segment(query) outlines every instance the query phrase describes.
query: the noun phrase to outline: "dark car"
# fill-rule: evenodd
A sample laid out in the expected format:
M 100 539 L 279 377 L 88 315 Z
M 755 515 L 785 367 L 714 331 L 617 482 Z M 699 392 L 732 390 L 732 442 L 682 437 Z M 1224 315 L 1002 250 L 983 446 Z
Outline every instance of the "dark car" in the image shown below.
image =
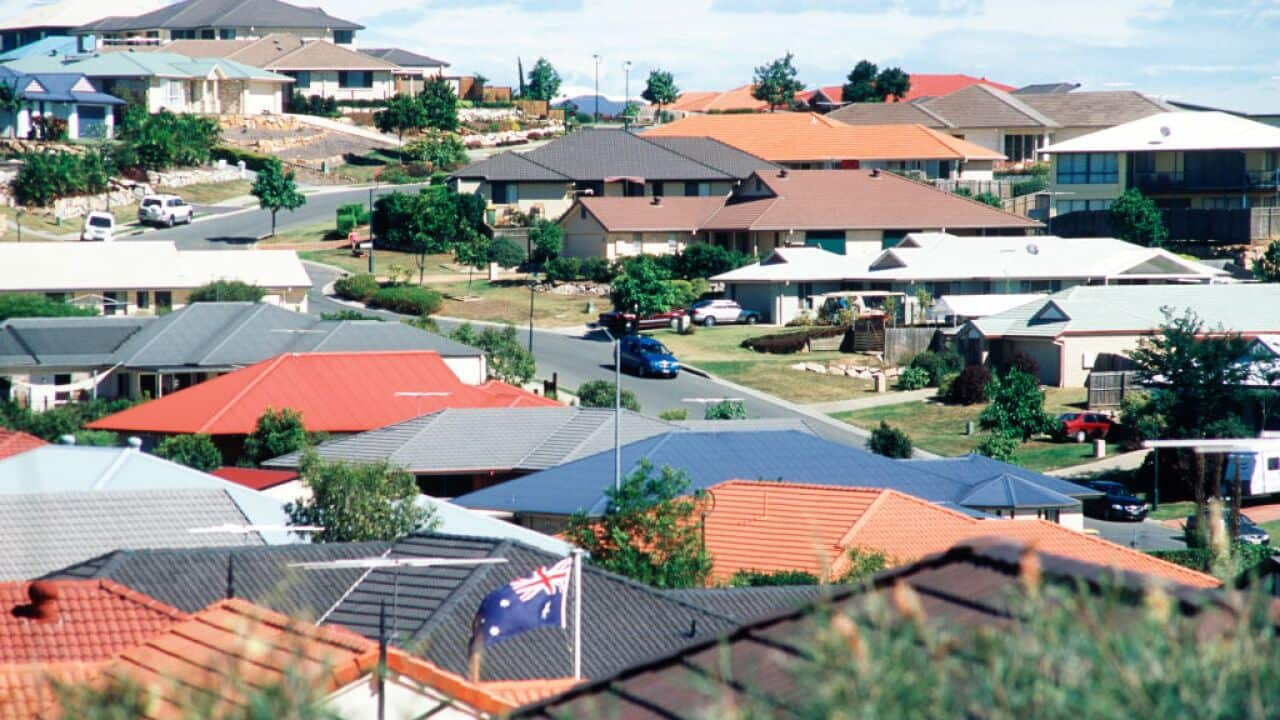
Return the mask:
M 1150 509 L 1148 504 L 1134 495 L 1122 484 L 1112 481 L 1089 481 L 1082 484 L 1103 494 L 1099 497 L 1084 499 L 1083 510 L 1086 515 L 1107 520 L 1120 520 L 1141 521 L 1145 519 Z
M 1064 438 L 1073 439 L 1078 443 L 1082 443 L 1090 439 L 1105 439 L 1111 431 L 1114 424 L 1112 420 L 1104 414 L 1086 412 L 1084 413 L 1063 413 L 1058 416 L 1059 428 L 1060 432 Z
M 640 335 L 630 335 L 623 338 L 620 342 L 621 369 L 643 376 L 676 376 L 680 369 L 678 360 L 661 342 L 654 338 Z
M 607 329 L 615 335 L 635 332 L 646 329 L 657 329 L 676 326 L 679 318 L 685 315 L 685 311 L 681 309 L 672 309 L 664 312 L 651 314 L 638 317 L 635 313 L 613 311 L 602 313 L 598 316 L 597 324 Z
M 1254 523 L 1245 516 L 1240 514 L 1236 539 L 1241 543 L 1253 545 L 1270 545 L 1269 532 Z M 1189 515 L 1184 524 L 1185 531 L 1188 537 L 1194 535 L 1198 526 L 1197 515 Z

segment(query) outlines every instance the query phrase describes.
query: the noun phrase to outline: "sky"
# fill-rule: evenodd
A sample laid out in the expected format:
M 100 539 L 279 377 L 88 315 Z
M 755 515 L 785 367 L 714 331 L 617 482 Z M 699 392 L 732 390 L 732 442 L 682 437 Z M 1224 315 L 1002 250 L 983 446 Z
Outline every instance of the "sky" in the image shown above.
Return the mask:
M 357 45 L 401 47 L 448 61 L 452 74 L 482 74 L 498 85 L 517 85 L 516 60 L 522 58 L 526 73 L 538 56 L 545 56 L 561 73 L 565 94 L 592 93 L 596 67 L 592 54 L 600 54 L 599 84 L 602 94 L 622 98 L 625 84 L 624 61 L 632 61 L 630 91 L 637 97 L 651 68 L 670 70 L 681 90 L 724 90 L 750 82 L 753 68 L 791 51 L 801 79 L 808 87 L 839 84 L 860 59 L 919 73 L 964 73 L 1014 85 L 1065 81 L 1081 83 L 1085 90 L 1132 89 L 1162 97 L 1244 111 L 1280 113 L 1280 57 L 1272 41 L 1280 27 L 1280 0 L 1031 0 L 547 0 L 294 0 L 299 5 L 320 5 L 331 14 L 367 25 L 357 36 Z M 48 0 L 0 0 L 0 16 L 19 13 L 23 6 Z

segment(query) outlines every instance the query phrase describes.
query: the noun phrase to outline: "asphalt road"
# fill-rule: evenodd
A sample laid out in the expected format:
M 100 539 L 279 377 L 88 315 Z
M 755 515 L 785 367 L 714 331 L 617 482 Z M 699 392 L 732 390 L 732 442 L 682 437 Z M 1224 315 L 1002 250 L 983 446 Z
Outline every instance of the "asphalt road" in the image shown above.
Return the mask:
M 1084 523 L 1085 529 L 1096 529 L 1100 537 L 1115 543 L 1140 550 L 1154 550 L 1181 549 L 1186 547 L 1181 531 L 1168 528 L 1153 519 L 1140 522 L 1115 522 L 1086 517 Z

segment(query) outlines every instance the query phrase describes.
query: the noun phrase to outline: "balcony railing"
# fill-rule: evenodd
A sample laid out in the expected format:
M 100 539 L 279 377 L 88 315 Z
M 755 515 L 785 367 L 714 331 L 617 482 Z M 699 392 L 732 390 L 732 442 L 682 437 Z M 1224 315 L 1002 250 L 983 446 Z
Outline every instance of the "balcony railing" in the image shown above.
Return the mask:
M 1266 170 L 1264 171 L 1247 171 L 1234 178 L 1226 175 L 1194 176 L 1188 177 L 1184 171 L 1133 171 L 1131 184 L 1141 190 L 1154 192 L 1167 191 L 1222 190 L 1271 189 L 1280 187 L 1280 170 Z

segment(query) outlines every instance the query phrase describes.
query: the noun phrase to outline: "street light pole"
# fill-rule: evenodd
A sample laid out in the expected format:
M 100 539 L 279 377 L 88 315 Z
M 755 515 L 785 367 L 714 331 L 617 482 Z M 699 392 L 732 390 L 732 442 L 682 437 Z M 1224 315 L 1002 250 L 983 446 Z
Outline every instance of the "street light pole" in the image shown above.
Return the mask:
M 600 56 L 598 53 L 593 55 L 593 59 L 595 63 L 595 77 L 594 86 L 595 90 L 594 97 L 595 106 L 594 115 L 594 120 L 595 124 L 598 124 L 600 119 L 599 106 L 599 76 Z
M 632 66 L 632 62 L 628 60 L 624 62 L 624 72 L 625 76 L 624 87 L 624 108 L 623 112 L 624 122 L 624 129 L 629 128 L 630 114 L 629 115 L 630 105 L 629 80 L 629 73 Z

